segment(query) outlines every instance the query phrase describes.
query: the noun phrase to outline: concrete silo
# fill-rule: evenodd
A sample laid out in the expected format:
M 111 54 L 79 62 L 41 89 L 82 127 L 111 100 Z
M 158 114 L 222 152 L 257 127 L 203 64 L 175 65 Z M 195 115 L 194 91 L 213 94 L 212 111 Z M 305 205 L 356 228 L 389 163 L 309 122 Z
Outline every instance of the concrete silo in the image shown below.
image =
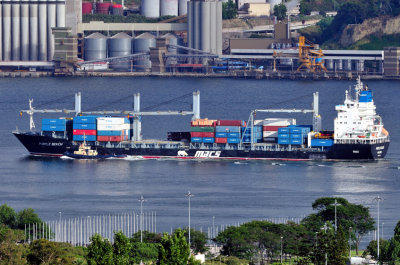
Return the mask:
M 53 59 L 54 51 L 54 36 L 53 36 L 51 28 L 56 27 L 56 0 L 46 0 L 48 1 L 47 10 L 47 54 L 47 60 L 50 61 Z
M 156 40 L 155 36 L 149 33 L 143 33 L 135 38 L 134 40 L 133 49 L 135 54 L 137 53 L 150 52 L 150 47 L 156 47 Z M 134 60 L 134 64 L 136 71 L 147 71 L 151 69 L 151 61 L 148 59 L 139 58 Z
M 31 2 L 29 6 L 29 60 L 33 61 L 37 61 L 38 59 L 38 7 L 37 0 L 31 0 Z
M 2 34 L 3 36 L 2 31 L 2 2 L 0 2 L 0 61 L 4 60 L 3 59 L 2 52 Z
M 194 37 L 193 33 L 194 33 L 193 29 L 194 27 L 193 22 L 194 6 L 194 2 L 190 1 L 187 5 L 187 21 L 188 25 L 187 38 L 188 47 L 194 47 Z
M 117 57 L 130 55 L 132 50 L 132 38 L 128 35 L 125 33 L 121 32 L 108 39 L 108 57 Z M 125 60 L 114 61 L 110 63 L 110 68 L 121 71 L 126 71 L 130 69 L 131 67 L 131 59 L 123 59 Z
M 84 60 L 87 61 L 95 60 L 104 59 L 107 57 L 107 37 L 102 34 L 96 32 L 84 38 Z
M 161 16 L 177 16 L 178 14 L 178 0 L 160 0 L 160 6 L 161 12 L 160 10 Z
M 141 15 L 151 18 L 156 18 L 160 16 L 160 0 L 145 0 L 141 2 Z
M 195 50 L 196 49 L 200 49 L 201 47 L 201 2 L 199 1 L 194 1 L 193 20 L 193 27 L 194 37 L 193 42 Z
M 179 0 L 178 5 L 178 12 L 179 10 L 178 15 L 181 16 L 187 14 L 188 10 L 188 0 Z
M 39 61 L 47 61 L 47 9 L 47 5 L 45 2 L 39 1 L 38 10 L 38 25 L 39 23 L 38 30 L 39 41 L 38 43 L 39 47 L 38 56 Z
M 66 20 L 65 19 L 66 12 L 65 5 L 65 1 L 57 0 L 56 5 L 56 27 L 65 27 Z
M 168 45 L 169 44 L 174 45 L 183 46 L 183 39 L 180 37 L 176 35 L 171 33 L 168 33 L 160 37 L 166 40 L 166 44 Z M 167 67 L 174 64 L 177 64 L 178 62 L 176 57 L 168 57 L 165 64 Z M 167 50 L 169 54 L 177 54 L 177 48 L 169 47 L 168 46 L 168 50 Z
M 29 61 L 29 4 L 28 0 L 21 0 L 21 8 L 20 12 L 21 18 L 21 58 L 22 61 Z
M 20 1 L 18 0 L 17 1 L 13 1 L 11 5 L 11 9 L 12 33 L 12 60 L 15 61 L 19 61 L 20 59 L 20 46 L 21 48 L 20 39 Z
M 222 48 L 223 44 L 222 39 L 222 3 L 221 1 L 217 1 L 216 4 L 216 25 L 215 23 L 216 31 L 216 52 L 217 50 L 216 54 L 221 55 L 222 53 Z
M 10 0 L 3 0 L 2 9 L 2 22 L 3 30 L 2 28 L 3 37 L 2 35 L 3 41 L 3 60 L 6 61 L 10 61 L 11 59 L 11 7 Z
M 200 8 L 201 6 L 200 12 L 201 12 L 200 16 L 201 18 L 200 23 L 201 21 L 201 27 L 200 25 L 201 30 L 200 35 L 201 33 L 200 45 L 199 49 L 210 52 L 211 48 L 211 36 L 212 30 L 211 32 L 211 27 L 213 27 L 216 25 L 211 25 L 211 20 L 210 15 L 211 5 L 215 3 L 213 2 L 209 2 L 203 1 L 205 2 L 200 2 Z M 213 7 L 215 6 L 214 4 Z
M 217 13 L 217 2 L 211 2 L 210 19 L 211 19 L 210 26 L 211 24 L 210 35 L 210 52 L 212 53 L 216 53 L 217 51 L 216 47 L 217 47 L 217 19 L 216 15 Z

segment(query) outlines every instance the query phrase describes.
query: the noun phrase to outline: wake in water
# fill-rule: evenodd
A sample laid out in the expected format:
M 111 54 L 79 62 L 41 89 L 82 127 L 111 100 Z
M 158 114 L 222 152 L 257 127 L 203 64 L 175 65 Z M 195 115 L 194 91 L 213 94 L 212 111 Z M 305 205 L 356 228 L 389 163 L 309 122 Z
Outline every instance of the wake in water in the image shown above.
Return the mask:
M 69 159 L 73 160 L 75 158 L 72 158 L 64 155 L 59 158 L 64 159 Z
M 271 165 L 281 166 L 285 166 L 287 164 L 279 163 L 271 163 Z
M 236 161 L 236 162 L 233 163 L 237 165 L 247 164 L 248 164 L 248 163 Z

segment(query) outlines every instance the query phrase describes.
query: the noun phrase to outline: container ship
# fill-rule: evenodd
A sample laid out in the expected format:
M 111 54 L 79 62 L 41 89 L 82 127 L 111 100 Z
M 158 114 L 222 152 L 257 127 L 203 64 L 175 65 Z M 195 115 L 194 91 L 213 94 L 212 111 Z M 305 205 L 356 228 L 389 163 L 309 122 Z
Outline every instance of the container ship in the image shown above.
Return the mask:
M 372 92 L 358 78 L 357 83 L 351 91 L 346 91 L 344 103 L 336 106 L 337 116 L 334 121 L 334 131 L 321 131 L 321 119 L 318 108 L 318 92 L 314 94 L 312 109 L 258 109 L 251 112 L 248 120 L 213 120 L 200 118 L 200 92 L 193 92 L 193 111 L 166 111 L 140 112 L 140 94 L 134 95 L 134 109 L 126 111 L 111 111 L 83 112 L 81 108 L 80 93 L 75 94 L 75 110 L 38 110 L 32 107 L 33 100 L 29 101 L 29 109 L 21 111 L 30 115 L 30 132 L 13 131 L 13 133 L 32 155 L 53 156 L 62 156 L 67 152 L 74 152 L 84 142 L 99 154 L 106 156 L 131 156 L 147 159 L 172 158 L 183 159 L 284 160 L 373 160 L 385 158 L 390 143 L 388 131 L 384 128 L 381 117 L 377 115 Z M 147 115 L 193 115 L 189 132 L 168 132 L 167 140 L 143 140 L 141 132 L 141 117 Z M 295 119 L 287 118 L 268 118 L 261 120 L 255 120 L 256 113 L 313 113 L 312 125 L 297 125 Z M 41 120 L 41 132 L 35 132 L 33 113 L 74 113 L 73 117 Z

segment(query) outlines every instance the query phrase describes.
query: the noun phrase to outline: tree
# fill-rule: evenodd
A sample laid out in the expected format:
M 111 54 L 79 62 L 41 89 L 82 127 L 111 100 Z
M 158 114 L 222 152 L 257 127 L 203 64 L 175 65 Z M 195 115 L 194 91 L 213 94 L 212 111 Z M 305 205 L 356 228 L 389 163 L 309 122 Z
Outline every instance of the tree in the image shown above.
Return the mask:
M 3 224 L 0 227 L 0 265 L 19 264 L 26 264 L 27 262 L 24 256 L 25 248 L 23 245 L 17 244 L 19 242 L 24 238 L 23 231 L 13 230 Z
M 313 1 L 309 0 L 301 0 L 300 3 L 300 14 L 305 15 L 310 15 L 312 10 L 313 10 Z
M 9 227 L 10 228 L 15 228 L 16 222 L 16 214 L 13 208 L 12 208 L 6 204 L 4 204 L 0 206 L 0 224 L 3 224 Z
M 194 253 L 198 253 L 198 252 L 202 253 L 207 251 L 209 249 L 206 247 L 207 241 L 207 235 L 203 232 L 201 232 L 192 228 L 191 229 L 191 248 L 193 249 Z M 184 231 L 186 236 L 188 233 L 188 228 L 187 227 Z
M 188 261 L 190 253 L 189 246 L 184 235 L 184 231 L 177 229 L 171 236 L 166 233 L 164 233 L 161 240 L 161 244 L 159 256 L 159 265 L 186 265 Z
M 285 5 L 286 4 L 281 3 L 279 4 L 274 6 L 274 14 L 277 18 L 279 20 L 284 20 L 286 17 L 287 9 Z
M 36 265 L 41 265 L 72 264 L 75 260 L 73 253 L 73 249 L 71 245 L 67 243 L 62 243 L 52 242 L 45 239 L 40 239 L 32 242 L 29 248 L 29 253 L 27 257 L 29 264 Z
M 143 243 L 160 243 L 162 235 L 158 233 L 153 233 L 146 231 L 142 231 L 142 234 Z M 132 241 L 130 242 L 141 242 L 141 234 L 140 232 L 136 232 L 138 233 L 133 234 L 130 240 Z
M 132 242 L 130 254 L 130 259 L 133 264 L 139 264 L 141 260 L 142 261 L 146 263 L 147 262 L 153 262 L 157 261 L 159 255 L 160 245 L 161 244 L 155 243 L 150 243 Z
M 90 239 L 91 242 L 87 249 L 87 254 L 86 258 L 89 265 L 113 265 L 113 247 L 110 242 L 106 239 L 102 238 L 99 234 L 94 234 Z
M 117 265 L 121 265 L 130 264 L 130 260 L 131 244 L 128 238 L 120 231 L 114 234 L 113 255 L 113 264 Z
M 222 4 L 222 18 L 225 19 L 232 19 L 236 18 L 237 14 L 237 8 L 235 3 L 231 0 L 227 1 L 229 2 L 223 3 Z

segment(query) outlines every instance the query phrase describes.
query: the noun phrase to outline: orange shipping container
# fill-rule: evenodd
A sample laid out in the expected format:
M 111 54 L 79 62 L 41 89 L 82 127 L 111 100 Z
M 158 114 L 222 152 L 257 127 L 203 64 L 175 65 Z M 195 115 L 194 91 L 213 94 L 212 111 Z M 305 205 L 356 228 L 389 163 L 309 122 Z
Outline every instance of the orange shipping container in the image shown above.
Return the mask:
M 191 125 L 194 126 L 211 126 L 211 127 L 215 126 L 216 120 L 209 120 L 206 118 L 204 119 L 198 119 L 191 122 Z

